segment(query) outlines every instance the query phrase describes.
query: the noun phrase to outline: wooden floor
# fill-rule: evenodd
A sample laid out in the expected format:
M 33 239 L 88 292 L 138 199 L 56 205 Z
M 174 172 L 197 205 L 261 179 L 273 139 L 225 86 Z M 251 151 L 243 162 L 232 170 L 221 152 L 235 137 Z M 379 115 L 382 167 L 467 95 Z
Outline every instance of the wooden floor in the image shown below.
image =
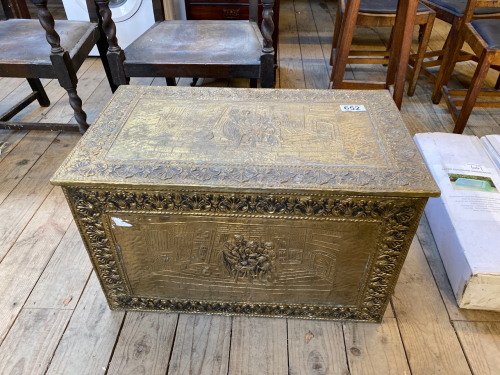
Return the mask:
M 49 185 L 49 179 L 80 138 L 78 134 L 47 132 L 0 132 L 0 374 L 253 374 L 314 374 L 487 375 L 500 375 L 500 314 L 458 309 L 426 218 L 422 219 L 382 325 L 371 324 L 235 317 L 223 317 L 127 312 L 111 312 L 108 308 L 60 188 Z M 328 83 L 330 47 L 336 4 L 325 0 L 281 0 L 278 88 L 325 89 Z M 453 122 L 445 106 L 430 104 L 432 85 L 426 78 L 421 78 L 414 97 L 404 99 L 402 113 L 411 132 L 452 131 Z M 100 61 L 90 57 L 80 69 L 78 90 L 90 120 L 95 119 L 111 95 Z M 40 108 L 35 102 L 14 119 L 21 121 L 76 123 L 64 91 L 56 81 L 43 80 L 52 104 L 49 108 Z M 480 109 L 473 111 L 466 133 L 480 136 L 500 132 L 500 110 Z M 30 93 L 28 84 L 21 79 L 0 78 L 0 113 Z M 358 28 L 355 42 L 367 49 L 387 44 L 390 29 Z M 377 80 L 385 73 L 383 66 L 350 66 L 346 74 L 351 78 Z M 463 63 L 456 71 L 451 86 L 467 87 L 475 67 L 474 63 Z M 447 26 L 437 21 L 429 48 L 439 48 L 446 37 Z M 200 80 L 200 85 L 248 87 L 248 80 Z M 132 84 L 164 85 L 164 79 L 133 79 Z M 491 72 L 486 83 L 491 88 L 498 74 Z M 188 85 L 189 79 L 179 79 L 179 85 Z

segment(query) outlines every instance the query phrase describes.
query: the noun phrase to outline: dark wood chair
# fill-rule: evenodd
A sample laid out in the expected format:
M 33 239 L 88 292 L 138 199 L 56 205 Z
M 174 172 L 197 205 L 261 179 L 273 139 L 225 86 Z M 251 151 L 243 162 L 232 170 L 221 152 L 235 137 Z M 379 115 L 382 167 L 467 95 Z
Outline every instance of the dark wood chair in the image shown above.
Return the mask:
M 398 0 L 361 0 L 360 7 L 355 26 L 382 27 L 392 27 L 394 33 Z M 424 5 L 419 2 L 414 23 L 420 26 L 421 31 L 421 35 L 416 61 L 413 68 L 408 67 L 408 73 L 410 76 L 410 84 L 408 90 L 408 96 L 413 95 L 419 75 L 420 69 L 431 33 L 436 13 Z M 350 50 L 347 64 L 382 64 L 387 65 L 389 61 L 390 51 L 390 47 L 392 40 L 391 36 L 390 42 L 385 50 L 376 51 Z M 332 46 L 332 52 L 330 64 L 333 65 L 333 57 L 338 44 L 341 26 L 341 21 L 345 12 L 345 0 L 339 0 Z M 344 81 L 341 87 L 359 89 L 365 87 L 367 83 L 356 81 Z
M 461 26 L 466 23 L 476 20 L 485 19 L 500 19 L 500 9 L 494 5 L 475 7 L 476 0 L 473 2 L 469 0 L 420 0 L 427 6 L 435 11 L 437 18 L 451 25 L 450 31 L 442 49 L 434 51 L 430 51 L 425 54 L 425 58 L 431 58 L 431 61 L 425 61 L 422 65 L 421 73 L 435 83 L 432 98 L 433 103 L 438 104 L 442 96 L 441 88 L 449 82 L 442 79 L 447 74 L 446 69 L 458 62 L 472 60 L 478 62 L 478 58 L 475 54 L 471 54 L 462 50 L 463 43 L 457 43 Z M 441 66 L 437 76 L 432 73 L 428 68 L 436 66 Z M 411 56 L 410 64 L 415 64 L 415 56 Z M 448 56 L 446 62 L 444 59 L 446 55 Z M 495 1 L 487 1 L 491 4 Z M 500 78 L 497 84 L 500 85 Z
M 418 7 L 418 0 L 400 0 L 397 7 L 392 42 L 389 57 L 386 82 L 365 82 L 364 89 L 380 89 L 384 88 L 390 91 L 397 107 L 401 109 L 406 74 L 407 70 L 411 47 L 413 31 Z M 342 18 L 338 41 L 333 58 L 333 66 L 329 89 L 335 89 L 347 88 L 344 82 L 344 75 L 347 64 L 350 49 L 361 3 L 361 0 L 350 0 L 346 2 L 345 12 Z
M 442 92 L 455 124 L 453 132 L 459 134 L 463 133 L 466 125 L 474 106 L 487 107 L 495 107 L 500 108 L 500 101 L 476 101 L 479 95 L 487 96 L 491 99 L 493 97 L 500 97 L 500 91 L 496 90 L 481 91 L 482 86 L 489 70 L 493 66 L 500 66 L 500 19 L 479 19 L 465 25 L 462 29 L 459 37 L 470 45 L 478 59 L 478 65 L 475 72 L 468 90 L 449 90 L 445 84 L 442 88 Z M 465 98 L 460 100 L 454 100 L 452 95 L 458 95 L 463 96 L 466 91 Z M 456 106 L 461 106 L 460 112 Z
M 0 22 L 0 77 L 11 77 L 26 78 L 33 92 L 27 97 L 5 113 L 0 115 L 0 129 L 31 130 L 63 130 L 84 132 L 89 126 L 86 119 L 86 115 L 82 107 L 82 102 L 77 93 L 77 86 L 78 80 L 76 74 L 93 47 L 97 44 L 112 91 L 117 87 L 113 84 L 106 53 L 108 48 L 106 37 L 100 31 L 99 20 L 93 0 L 87 0 L 91 22 L 67 21 L 55 21 L 47 8 L 47 0 L 30 0 L 38 9 L 39 20 L 23 19 L 11 19 Z M 57 79 L 63 88 L 68 92 L 70 104 L 74 111 L 75 119 L 79 125 L 64 124 L 16 123 L 8 121 L 33 101 L 37 99 L 41 106 L 49 106 L 50 102 L 40 81 L 41 78 Z
M 258 26 L 258 0 L 250 0 L 249 21 L 164 21 L 163 0 L 153 0 L 155 23 L 152 27 L 124 50 L 120 49 L 116 36 L 116 28 L 111 16 L 108 0 L 96 0 L 104 30 L 108 38 L 109 49 L 108 56 L 115 84 L 120 85 L 128 84 L 130 77 L 165 77 L 168 85 L 176 85 L 173 77 L 214 78 L 250 78 L 251 87 L 256 87 L 259 77 L 262 88 L 272 88 L 274 84 L 274 52 L 272 36 L 274 30 L 273 17 L 273 0 L 262 0 L 262 32 Z

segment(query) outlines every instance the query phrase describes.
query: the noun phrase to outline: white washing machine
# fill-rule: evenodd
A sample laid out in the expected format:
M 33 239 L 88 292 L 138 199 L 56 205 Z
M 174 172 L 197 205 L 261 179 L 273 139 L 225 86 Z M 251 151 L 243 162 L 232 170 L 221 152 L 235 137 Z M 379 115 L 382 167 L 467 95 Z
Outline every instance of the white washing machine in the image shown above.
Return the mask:
M 155 23 L 154 18 L 152 0 L 110 0 L 109 5 L 112 12 L 112 18 L 116 24 L 118 43 L 123 49 L 129 45 L 150 27 Z M 86 4 L 86 0 L 63 0 L 63 4 L 65 9 L 68 20 L 89 21 L 89 18 Z M 90 54 L 97 57 L 98 52 L 95 46 Z

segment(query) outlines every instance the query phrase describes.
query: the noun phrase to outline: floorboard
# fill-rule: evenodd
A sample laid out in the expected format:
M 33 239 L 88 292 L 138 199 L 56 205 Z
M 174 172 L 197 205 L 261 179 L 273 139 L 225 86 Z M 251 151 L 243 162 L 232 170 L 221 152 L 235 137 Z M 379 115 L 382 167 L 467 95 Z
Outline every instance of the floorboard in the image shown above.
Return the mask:
M 346 351 L 350 370 L 352 375 L 366 375 L 379 374 L 390 375 L 411 374 L 397 323 L 396 318 L 384 318 L 381 324 L 344 323 L 344 331 Z
M 93 274 L 80 300 L 56 350 L 46 374 L 51 375 L 62 375 L 105 374 L 112 356 L 113 350 L 125 316 L 125 312 L 119 311 L 111 311 L 108 306 L 97 277 Z
M 178 319 L 178 314 L 167 314 L 135 312 L 128 312 L 125 319 L 109 368 L 108 375 L 134 375 L 138 374 L 159 375 L 165 375 L 168 365 L 171 352 Z
M 320 374 L 345 375 L 348 371 L 343 332 L 341 322 L 332 322 L 288 319 L 288 345 L 289 357 L 288 362 L 290 375 L 311 375 Z
M 73 310 L 76 306 L 87 283 L 92 270 L 92 266 L 76 225 L 73 221 L 69 227 L 32 292 L 24 308 L 66 309 Z
M 181 314 L 179 318 L 174 346 L 168 371 L 168 375 L 194 374 L 205 375 L 226 375 L 228 371 L 231 337 L 231 330 L 232 318 L 223 316 L 207 316 L 201 315 Z

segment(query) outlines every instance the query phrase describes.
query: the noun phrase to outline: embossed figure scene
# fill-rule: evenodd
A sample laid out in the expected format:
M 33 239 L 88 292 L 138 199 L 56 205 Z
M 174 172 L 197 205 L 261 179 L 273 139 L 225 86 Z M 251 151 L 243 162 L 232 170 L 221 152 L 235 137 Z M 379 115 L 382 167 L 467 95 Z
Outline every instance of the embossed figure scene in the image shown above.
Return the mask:
M 275 219 L 246 219 L 226 217 L 212 217 L 114 214 L 108 219 L 119 254 L 123 260 L 124 269 L 133 295 L 141 296 L 145 295 L 172 298 L 178 295 L 195 300 L 239 300 L 244 295 L 248 302 L 326 303 L 348 305 L 356 305 L 359 301 L 374 252 L 379 226 L 378 222 L 323 221 Z
M 281 103 L 273 105 L 261 102 L 235 101 L 229 102 L 205 100 L 160 99 L 154 100 L 139 100 L 107 154 L 105 159 L 157 160 L 191 162 L 255 163 L 261 165 L 325 165 L 388 166 L 386 157 L 370 118 L 369 112 L 349 113 L 340 111 L 340 106 L 329 103 Z

